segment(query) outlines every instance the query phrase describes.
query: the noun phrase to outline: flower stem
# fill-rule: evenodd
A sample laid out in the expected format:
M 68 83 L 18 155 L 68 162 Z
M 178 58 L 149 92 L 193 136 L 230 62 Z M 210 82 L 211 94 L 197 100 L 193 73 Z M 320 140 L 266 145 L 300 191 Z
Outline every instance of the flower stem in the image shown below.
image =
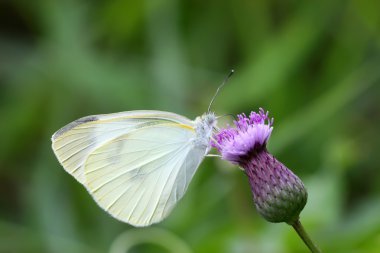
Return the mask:
M 322 253 L 321 251 L 311 239 L 304 229 L 300 221 L 298 219 L 297 221 L 292 224 L 291 224 L 297 233 L 312 253 Z

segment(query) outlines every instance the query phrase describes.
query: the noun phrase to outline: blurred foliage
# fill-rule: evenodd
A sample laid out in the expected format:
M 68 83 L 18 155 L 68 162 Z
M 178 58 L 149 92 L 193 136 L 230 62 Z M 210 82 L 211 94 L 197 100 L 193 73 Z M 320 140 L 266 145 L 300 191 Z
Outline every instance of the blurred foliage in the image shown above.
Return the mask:
M 204 112 L 217 87 L 231 68 L 236 68 L 236 73 L 219 95 L 213 108 L 218 114 L 248 112 L 261 106 L 270 111 L 275 120 L 275 128 L 268 149 L 304 180 L 309 192 L 309 200 L 301 217 L 305 227 L 325 252 L 376 253 L 380 248 L 380 159 L 380 106 L 380 2 L 372 0 L 296 1 L 259 0 L 191 1 L 135 1 L 113 0 L 106 1 L 2 0 L 0 4 L 0 182 L 0 253 L 69 252 L 130 252 L 208 252 L 265 253 L 308 252 L 300 240 L 288 225 L 266 223 L 255 211 L 246 177 L 240 170 L 217 159 L 206 159 L 198 171 L 186 195 L 168 219 L 152 228 L 136 229 L 115 220 L 98 208 L 85 189 L 61 168 L 50 149 L 50 135 L 69 122 L 86 115 L 141 109 L 151 109 L 172 111 L 192 118 Z

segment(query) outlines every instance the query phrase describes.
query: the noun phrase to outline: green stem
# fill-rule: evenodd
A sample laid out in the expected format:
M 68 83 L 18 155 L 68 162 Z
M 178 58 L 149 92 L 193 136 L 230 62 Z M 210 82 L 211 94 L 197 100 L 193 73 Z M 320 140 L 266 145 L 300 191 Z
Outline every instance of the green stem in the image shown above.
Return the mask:
M 298 219 L 297 221 L 292 224 L 291 224 L 297 233 L 312 253 L 322 253 L 320 249 L 316 246 L 311 239 L 304 229 L 300 221 Z

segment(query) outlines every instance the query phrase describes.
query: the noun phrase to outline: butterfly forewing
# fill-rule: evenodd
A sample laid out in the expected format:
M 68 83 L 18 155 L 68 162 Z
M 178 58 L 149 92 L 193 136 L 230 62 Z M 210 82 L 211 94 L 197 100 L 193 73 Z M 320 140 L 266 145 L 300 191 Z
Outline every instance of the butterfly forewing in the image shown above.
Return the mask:
M 141 127 L 146 126 L 146 124 L 152 125 L 166 123 L 170 122 L 184 124 L 193 127 L 193 122 L 182 116 L 173 113 L 157 111 L 131 111 L 127 112 L 90 116 L 82 118 L 71 123 L 61 129 L 54 134 L 52 138 L 52 147 L 58 159 L 67 172 L 74 176 L 79 182 L 84 183 L 83 170 L 83 165 L 89 154 L 93 151 L 109 141 L 121 136 Z

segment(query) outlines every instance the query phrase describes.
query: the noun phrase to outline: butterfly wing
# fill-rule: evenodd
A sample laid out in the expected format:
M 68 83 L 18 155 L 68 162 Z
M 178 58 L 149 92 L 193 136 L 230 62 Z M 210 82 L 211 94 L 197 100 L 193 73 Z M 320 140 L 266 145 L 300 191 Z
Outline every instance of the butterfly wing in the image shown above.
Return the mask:
M 206 148 L 194 145 L 195 132 L 193 127 L 177 123 L 162 123 L 136 129 L 105 143 L 90 153 L 84 164 L 84 171 L 85 185 L 98 204 L 115 218 L 136 226 L 146 226 L 160 221 L 166 217 L 175 205 L 183 196 L 195 172 L 206 153 Z
M 193 126 L 193 122 L 184 117 L 174 113 L 158 111 L 131 111 L 127 112 L 89 116 L 79 119 L 67 125 L 56 132 L 52 137 L 52 147 L 55 154 L 59 161 L 66 171 L 76 178 L 80 183 L 84 184 L 84 176 L 83 165 L 89 154 L 93 151 L 109 141 L 136 129 L 142 127 L 147 124 L 151 125 L 171 122 Z

